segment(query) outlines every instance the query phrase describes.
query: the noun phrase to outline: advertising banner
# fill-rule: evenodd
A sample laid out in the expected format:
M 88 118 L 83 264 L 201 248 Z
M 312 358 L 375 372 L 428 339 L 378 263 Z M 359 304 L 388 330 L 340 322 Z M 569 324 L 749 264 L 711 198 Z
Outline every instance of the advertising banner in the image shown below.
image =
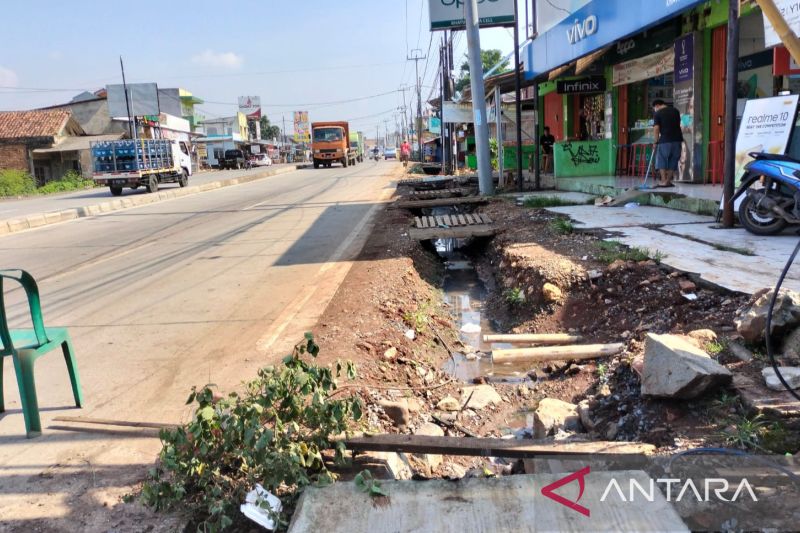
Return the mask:
M 240 96 L 238 99 L 238 105 L 239 111 L 245 115 L 249 119 L 260 119 L 261 115 L 261 105 L 259 96 Z
M 297 143 L 310 143 L 310 129 L 308 117 L 308 111 L 294 111 L 294 141 Z
M 696 155 L 702 152 L 701 129 L 698 124 L 697 109 L 701 108 L 700 91 L 696 88 L 702 85 L 702 69 L 698 68 L 702 58 L 702 52 L 695 45 L 696 34 L 690 33 L 679 38 L 674 44 L 675 78 L 673 97 L 673 105 L 680 113 L 680 123 L 684 141 L 681 148 L 681 155 L 678 168 L 677 181 L 686 182 L 696 182 L 702 181 L 702 160 Z
M 464 7 L 465 0 L 428 0 L 429 8 L 429 17 L 431 25 L 431 31 L 451 29 L 462 30 L 466 27 Z M 504 26 L 513 26 L 515 20 L 514 13 L 514 0 L 478 0 L 479 27 Z
M 442 121 L 445 123 L 473 123 L 474 119 L 471 104 L 457 104 L 451 101 L 445 101 L 442 112 Z
M 792 31 L 797 35 L 800 31 L 800 0 L 775 0 L 774 2 L 777 9 L 778 9 Z M 781 44 L 781 40 L 777 33 L 765 15 L 762 15 L 765 29 L 765 47 L 768 48 Z
M 157 84 L 153 83 L 133 83 L 127 85 L 127 91 L 128 101 L 126 105 L 125 89 L 122 84 L 106 85 L 108 110 L 111 117 L 128 117 L 128 109 L 130 106 L 130 115 L 134 117 L 139 117 L 147 115 L 159 116 L 160 109 Z
M 428 123 L 428 131 L 435 135 L 441 135 L 441 119 L 437 117 L 430 117 Z
M 557 94 L 585 94 L 605 92 L 606 88 L 606 81 L 604 76 L 592 76 L 578 79 L 564 80 L 557 80 Z
M 661 52 L 615 65 L 613 66 L 612 81 L 613 86 L 624 85 L 663 75 L 672 72 L 674 68 L 674 50 L 671 49 Z
M 751 159 L 749 152 L 764 152 L 772 154 L 785 154 L 795 122 L 798 101 L 799 95 L 782 96 L 747 100 L 736 140 L 736 152 L 735 156 L 736 168 L 735 172 L 737 186 L 744 172 L 744 167 Z

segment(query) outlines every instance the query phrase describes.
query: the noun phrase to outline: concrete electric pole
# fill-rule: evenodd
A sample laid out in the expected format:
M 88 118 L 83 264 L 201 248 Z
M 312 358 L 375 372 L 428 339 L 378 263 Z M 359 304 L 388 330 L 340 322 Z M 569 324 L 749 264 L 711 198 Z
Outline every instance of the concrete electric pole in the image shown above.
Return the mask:
M 415 63 L 415 74 L 417 98 L 417 118 L 414 124 L 414 129 L 417 133 L 418 151 L 420 162 L 423 159 L 422 154 L 421 124 L 422 116 L 421 85 L 418 72 L 418 64 L 420 60 L 424 60 L 427 56 L 423 54 L 421 49 L 412 49 L 410 53 L 407 57 L 407 60 L 413 60 Z
M 723 195 L 724 199 L 722 223 L 725 228 L 734 228 L 734 207 L 733 198 L 735 186 L 736 119 L 737 109 L 737 75 L 739 51 L 739 1 L 730 1 L 727 34 L 727 53 L 725 99 L 724 156 L 723 183 Z
M 485 97 L 485 89 L 483 77 L 483 69 L 481 56 L 477 0 L 466 0 L 465 5 L 465 12 L 468 53 L 475 133 L 479 184 L 479 190 L 481 195 L 492 195 L 494 192 L 489 143 L 489 132 L 487 120 Z

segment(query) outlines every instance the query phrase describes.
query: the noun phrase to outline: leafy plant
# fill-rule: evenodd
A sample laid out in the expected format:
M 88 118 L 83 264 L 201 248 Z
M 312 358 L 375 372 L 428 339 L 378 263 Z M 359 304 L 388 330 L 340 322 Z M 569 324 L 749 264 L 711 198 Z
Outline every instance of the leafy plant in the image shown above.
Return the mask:
M 344 370 L 350 379 L 356 377 L 353 363 L 336 364 L 334 368 L 320 367 L 306 361 L 306 354 L 315 358 L 320 350 L 309 333 L 284 360 L 281 367 L 267 367 L 259 370 L 257 379 L 248 383 L 243 393 L 231 393 L 225 398 L 217 400 L 210 386 L 198 390 L 194 387 L 186 404 L 197 403 L 193 419 L 184 426 L 161 432 L 162 447 L 158 466 L 152 470 L 142 489 L 141 497 L 144 503 L 158 510 L 179 507 L 190 512 L 200 531 L 220 531 L 242 520 L 238 505 L 257 482 L 283 500 L 284 508 L 291 507 L 304 487 L 313 484 L 326 484 L 334 481 L 334 475 L 328 471 L 322 457 L 323 450 L 333 448 L 336 460 L 343 458 L 344 443 L 331 441 L 331 436 L 347 431 L 353 422 L 361 419 L 362 409 L 359 398 L 334 400 L 329 397 L 337 387 L 337 380 Z
M 763 419 L 762 415 L 756 415 L 755 417 L 749 418 L 745 416 L 732 420 L 730 426 L 721 434 L 726 444 L 726 445 L 744 449 L 764 449 L 760 445 L 762 438 L 768 429 L 768 423 Z
M 609 264 L 617 260 L 638 262 L 639 261 L 645 261 L 651 259 L 659 264 L 663 258 L 663 254 L 658 250 L 651 252 L 650 250 L 638 247 L 628 247 L 617 241 L 612 240 L 610 241 L 598 241 L 596 246 L 600 249 L 597 258 L 600 261 Z
M 555 207 L 579 205 L 579 202 L 564 199 L 554 195 L 549 196 L 534 196 L 528 197 L 524 200 L 523 205 L 529 208 L 540 208 Z
M 354 479 L 355 484 L 358 489 L 372 497 L 387 496 L 387 493 L 382 489 L 379 481 L 375 480 L 369 470 L 364 470 L 356 475 Z
M 36 192 L 36 184 L 34 178 L 26 172 L 13 169 L 0 170 L 0 196 L 16 196 L 32 194 Z
M 61 179 L 48 182 L 44 185 L 35 191 L 39 194 L 47 194 L 85 189 L 94 187 L 96 185 L 94 181 L 90 179 L 86 179 L 78 172 L 71 170 L 64 175 Z
M 430 302 L 421 303 L 415 310 L 406 311 L 403 315 L 403 319 L 410 328 L 414 329 L 416 333 L 421 333 L 425 331 L 429 323 L 431 308 Z
M 597 375 L 600 381 L 605 383 L 609 377 L 609 370 L 608 365 L 604 363 L 597 364 L 596 371 Z
M 573 234 L 575 227 L 571 220 L 566 218 L 558 218 L 553 220 L 550 225 L 553 230 L 557 233 L 564 235 Z
M 517 306 L 522 305 L 525 301 L 525 295 L 523 289 L 517 287 L 512 288 L 508 289 L 504 292 L 504 297 L 507 303 L 513 306 Z
M 489 142 L 490 146 L 490 158 L 491 166 L 492 170 L 498 170 L 499 166 L 499 158 L 498 160 L 499 152 L 498 144 L 496 138 L 490 138 Z
M 708 354 L 713 355 L 719 355 L 723 350 L 724 352 L 725 347 L 724 343 L 717 341 L 710 341 L 705 344 L 705 350 Z

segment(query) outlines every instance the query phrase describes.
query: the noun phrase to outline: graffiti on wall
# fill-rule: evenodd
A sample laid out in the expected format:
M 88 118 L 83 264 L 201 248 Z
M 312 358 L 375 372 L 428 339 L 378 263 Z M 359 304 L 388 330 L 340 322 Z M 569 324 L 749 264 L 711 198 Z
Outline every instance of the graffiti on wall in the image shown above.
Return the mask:
M 593 144 L 587 146 L 583 143 L 575 147 L 572 142 L 564 142 L 562 145 L 564 151 L 568 154 L 573 165 L 576 167 L 583 165 L 590 165 L 600 163 L 600 154 L 597 145 Z

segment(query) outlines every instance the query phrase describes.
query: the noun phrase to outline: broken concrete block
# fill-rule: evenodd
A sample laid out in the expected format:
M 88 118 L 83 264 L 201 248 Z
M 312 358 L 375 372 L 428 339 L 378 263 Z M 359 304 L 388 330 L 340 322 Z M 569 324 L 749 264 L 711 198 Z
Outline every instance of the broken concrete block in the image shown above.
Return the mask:
M 384 352 L 383 356 L 385 360 L 390 360 L 394 359 L 397 355 L 398 351 L 396 347 L 390 347 Z
M 398 428 L 402 429 L 406 427 L 410 421 L 412 412 L 419 412 L 420 406 L 416 399 L 404 399 L 399 401 L 382 400 L 377 403 Z
M 461 405 L 459 401 L 451 396 L 447 396 L 438 402 L 436 406 L 436 409 L 444 411 L 458 411 L 461 409 Z
M 783 357 L 794 360 L 800 360 L 800 328 L 795 328 L 785 337 L 782 348 Z
M 642 394 L 646 396 L 679 399 L 691 399 L 700 396 L 708 389 L 729 383 L 733 377 L 729 370 L 712 359 L 703 351 L 687 340 L 677 335 L 660 335 L 648 333 L 646 337 L 645 346 L 644 366 L 642 374 Z
M 482 409 L 491 404 L 499 405 L 502 401 L 502 398 L 492 386 L 487 384 L 471 386 L 464 387 L 462 393 L 462 403 L 465 409 Z
M 717 340 L 717 334 L 713 330 L 707 329 L 699 329 L 688 332 L 688 336 L 699 341 L 703 344 L 713 342 Z
M 559 301 L 563 296 L 561 289 L 557 286 L 551 283 L 545 283 L 542 288 L 542 293 L 544 301 L 550 303 Z
M 438 425 L 434 423 L 430 422 L 423 424 L 414 432 L 416 435 L 435 436 L 444 436 L 445 434 L 442 428 Z M 432 454 L 415 454 L 412 456 L 422 461 L 432 470 L 434 470 L 442 464 L 443 460 L 442 455 Z
M 408 480 L 412 478 L 413 473 L 407 462 L 402 458 L 400 454 L 393 452 L 387 452 L 369 451 L 364 454 L 360 460 L 360 463 L 378 463 L 384 467 L 388 475 L 395 479 Z
M 800 388 L 800 368 L 796 367 L 778 367 L 782 377 L 790 385 L 792 389 L 796 389 Z M 779 379 L 777 375 L 772 367 L 767 367 L 762 370 L 762 376 L 764 377 L 767 387 L 776 391 L 786 391 L 786 389 Z
M 766 322 L 773 291 L 765 289 L 754 294 L 749 303 L 737 311 L 737 315 L 734 321 L 738 332 L 748 342 L 758 342 L 764 339 Z M 778 295 L 772 317 L 772 334 L 781 334 L 800 324 L 800 293 L 783 288 Z
M 556 399 L 550 398 L 545 398 L 540 401 L 538 407 L 534 412 L 533 421 L 533 435 L 535 439 L 542 439 L 560 430 L 571 432 L 578 432 L 582 430 L 578 408 L 576 405 Z
M 594 429 L 597 424 L 592 420 L 589 401 L 585 399 L 578 403 L 577 409 L 581 423 L 586 429 L 590 431 Z

